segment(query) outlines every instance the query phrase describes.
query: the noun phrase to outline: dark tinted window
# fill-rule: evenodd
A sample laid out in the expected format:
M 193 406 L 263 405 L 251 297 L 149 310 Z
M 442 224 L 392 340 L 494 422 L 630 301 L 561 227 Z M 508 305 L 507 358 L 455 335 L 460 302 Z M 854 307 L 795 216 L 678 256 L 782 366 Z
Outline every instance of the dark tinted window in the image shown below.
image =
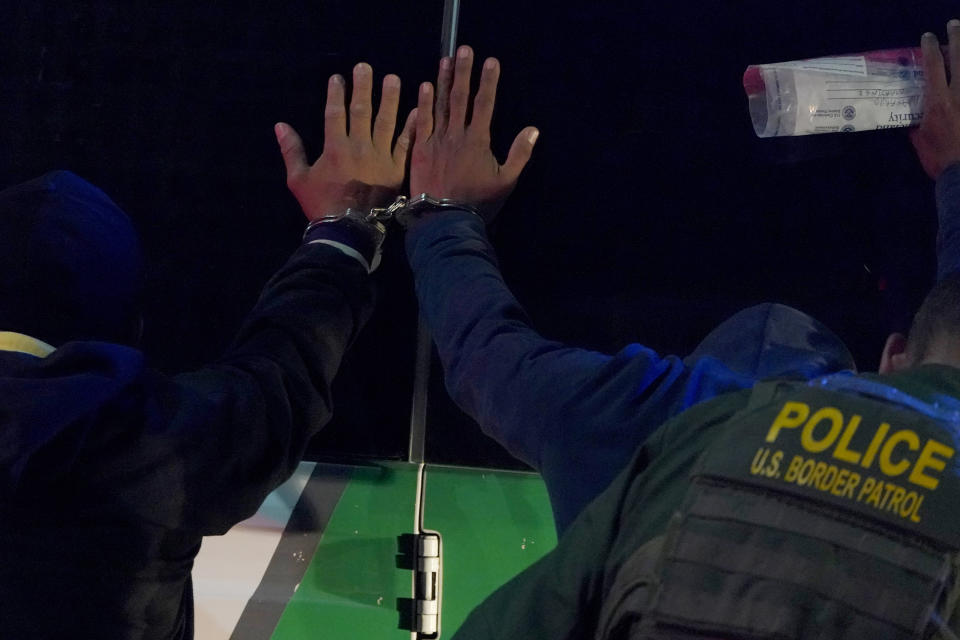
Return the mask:
M 497 55 L 504 67 L 493 139 L 501 155 L 522 125 L 536 124 L 542 132 L 533 160 L 491 234 L 509 283 L 544 335 L 609 352 L 639 340 L 663 352 L 687 353 L 714 324 L 744 305 L 772 299 L 794 304 L 824 321 L 847 341 L 863 369 L 875 368 L 883 335 L 905 325 L 933 275 L 933 188 L 917 165 L 903 131 L 758 141 L 751 128 L 739 78 L 747 64 L 915 44 L 924 30 L 942 31 L 956 4 L 940 0 L 915 5 L 819 2 L 785 6 L 751 0 L 734 3 L 573 3 L 464 1 L 458 41 L 472 44 L 480 57 Z M 103 187 L 136 219 L 150 260 L 145 348 L 156 365 L 171 372 L 196 367 L 222 353 L 264 282 L 297 244 L 304 220 L 286 187 L 271 125 L 281 118 L 297 126 L 313 155 L 320 151 L 325 78 L 365 59 L 381 74 L 396 71 L 406 82 L 401 111 L 412 108 L 418 82 L 435 77 L 443 3 L 358 1 L 292 2 L 270 7 L 235 3 L 140 4 L 102 0 L 69 7 L 43 0 L 0 7 L 5 36 L 0 43 L 0 182 L 11 184 L 55 168 L 69 168 Z M 377 280 L 381 293 L 377 313 L 344 363 L 336 388 L 337 417 L 315 444 L 311 455 L 405 457 L 408 443 L 416 311 L 399 233 L 392 234 Z M 435 365 L 431 381 L 427 455 L 431 461 L 486 465 L 514 464 L 449 404 Z

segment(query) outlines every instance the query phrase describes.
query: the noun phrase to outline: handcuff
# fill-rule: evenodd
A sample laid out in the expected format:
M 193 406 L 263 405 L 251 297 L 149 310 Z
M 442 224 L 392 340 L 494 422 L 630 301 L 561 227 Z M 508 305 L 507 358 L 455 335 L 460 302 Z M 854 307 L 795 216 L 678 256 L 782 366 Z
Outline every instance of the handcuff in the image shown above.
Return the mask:
M 385 207 L 375 207 L 366 212 L 356 209 L 350 208 L 337 213 L 327 214 L 310 222 L 304 233 L 305 238 L 311 230 L 322 224 L 336 222 L 346 219 L 373 226 L 381 235 L 386 233 L 385 223 L 393 219 L 406 228 L 414 221 L 422 218 L 425 212 L 440 209 L 455 209 L 468 211 L 482 218 L 478 210 L 474 206 L 455 200 L 446 198 L 436 199 L 424 192 L 414 198 L 408 198 L 402 195 L 397 196 L 393 203 Z
M 395 218 L 399 224 L 405 228 L 409 227 L 413 222 L 422 218 L 425 213 L 441 209 L 454 209 L 467 211 L 483 219 L 478 209 L 472 205 L 449 198 L 434 198 L 426 193 L 422 193 L 414 198 L 409 199 L 402 195 L 397 197 L 394 203 L 383 209 L 384 214 Z M 381 210 L 373 208 L 371 215 Z

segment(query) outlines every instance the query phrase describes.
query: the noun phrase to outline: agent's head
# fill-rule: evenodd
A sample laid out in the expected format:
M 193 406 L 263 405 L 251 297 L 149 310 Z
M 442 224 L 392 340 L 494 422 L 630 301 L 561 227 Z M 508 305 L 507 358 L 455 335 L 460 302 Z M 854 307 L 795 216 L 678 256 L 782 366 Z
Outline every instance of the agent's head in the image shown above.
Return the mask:
M 880 364 L 880 373 L 889 373 L 903 370 L 922 364 L 945 364 L 960 368 L 960 274 L 954 274 L 942 280 L 930 291 L 915 316 L 908 337 L 895 332 L 887 338 Z
M 138 340 L 142 281 L 142 262 L 138 238 L 129 218 L 109 197 L 96 187 L 68 171 L 57 171 L 0 192 L 0 330 L 27 334 L 55 346 L 74 340 L 97 340 L 131 344 Z

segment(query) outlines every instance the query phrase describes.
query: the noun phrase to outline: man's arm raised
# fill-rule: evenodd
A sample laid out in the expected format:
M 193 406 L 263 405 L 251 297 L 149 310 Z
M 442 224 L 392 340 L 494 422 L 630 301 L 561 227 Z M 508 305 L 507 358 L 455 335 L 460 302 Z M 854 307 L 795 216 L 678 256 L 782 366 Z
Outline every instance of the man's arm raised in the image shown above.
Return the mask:
M 156 378 L 157 396 L 167 398 L 165 414 L 147 428 L 153 437 L 143 446 L 160 458 L 169 443 L 177 443 L 178 453 L 165 458 L 178 467 L 167 479 L 167 490 L 180 490 L 189 498 L 181 513 L 168 515 L 207 533 L 220 533 L 235 522 L 252 514 L 266 494 L 288 477 L 298 463 L 310 438 L 330 419 L 332 411 L 331 385 L 344 353 L 371 314 L 373 301 L 369 270 L 383 233 L 366 222 L 336 218 L 348 208 L 364 210 L 387 203 L 398 193 L 404 176 L 413 119 L 393 143 L 400 83 L 396 76 L 385 77 L 381 104 L 375 122 L 371 119 L 372 68 L 363 62 L 355 67 L 349 117 L 344 102 L 344 80 L 335 74 L 328 83 L 323 153 L 315 163 L 308 164 L 300 138 L 290 125 L 279 123 L 275 129 L 286 166 L 288 186 L 311 222 L 327 218 L 333 221 L 310 224 L 302 245 L 268 283 L 228 352 L 216 364 L 173 378 Z
M 952 20 L 947 24 L 951 77 L 948 81 L 945 63 L 937 38 L 933 33 L 925 33 L 921 40 L 925 81 L 924 102 L 924 118 L 919 128 L 911 130 L 910 136 L 920 162 L 927 174 L 935 181 L 939 229 L 937 239 L 937 279 L 942 280 L 945 276 L 960 271 L 960 80 L 954 75 L 960 68 L 960 20 Z
M 476 212 L 434 209 L 409 223 L 406 245 L 422 310 L 438 348 L 451 396 L 484 430 L 512 453 L 542 473 L 549 492 L 558 528 L 563 530 L 589 501 L 605 488 L 651 431 L 667 418 L 685 369 L 677 357 L 661 358 L 648 348 L 633 344 L 614 356 L 572 347 L 544 338 L 531 327 L 529 318 L 505 284 L 484 225 L 495 216 L 530 157 L 539 131 L 528 126 L 516 136 L 503 166 L 490 150 L 490 126 L 500 69 L 499 61 L 489 57 L 484 64 L 470 122 L 466 122 L 473 52 L 469 47 L 461 47 L 455 60 L 441 60 L 436 90 L 429 82 L 421 85 L 411 163 L 411 193 L 459 201 Z

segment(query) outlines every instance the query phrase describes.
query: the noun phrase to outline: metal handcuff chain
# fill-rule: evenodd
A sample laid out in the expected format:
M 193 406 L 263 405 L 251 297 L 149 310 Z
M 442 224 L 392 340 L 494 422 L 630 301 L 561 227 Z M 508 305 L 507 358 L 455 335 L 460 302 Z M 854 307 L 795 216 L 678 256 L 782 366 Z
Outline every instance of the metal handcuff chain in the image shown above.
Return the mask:
M 398 196 L 392 204 L 382 208 L 372 208 L 366 219 L 382 222 L 395 218 L 404 226 L 405 219 L 424 209 L 456 209 L 468 211 L 480 217 L 480 213 L 474 206 L 448 198 L 434 198 L 426 193 L 422 193 L 412 199 L 402 195 Z
M 341 212 L 325 215 L 309 223 L 305 234 L 320 224 L 335 222 L 348 218 L 364 223 L 376 226 L 381 233 L 385 232 L 384 224 L 395 218 L 401 225 L 406 226 L 405 220 L 424 209 L 447 209 L 452 208 L 468 211 L 482 218 L 479 212 L 474 206 L 454 200 L 445 198 L 441 199 L 434 198 L 425 193 L 413 198 L 400 195 L 389 206 L 373 208 L 367 213 L 354 209 L 348 209 Z

